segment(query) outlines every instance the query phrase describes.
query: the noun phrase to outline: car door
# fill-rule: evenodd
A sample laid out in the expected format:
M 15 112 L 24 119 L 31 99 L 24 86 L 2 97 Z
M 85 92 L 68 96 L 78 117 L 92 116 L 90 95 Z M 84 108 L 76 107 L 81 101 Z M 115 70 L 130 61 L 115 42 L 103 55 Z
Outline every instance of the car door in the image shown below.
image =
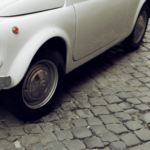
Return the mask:
M 127 6 L 128 0 L 72 0 L 76 15 L 76 37 L 75 41 L 74 52 L 73 54 L 74 60 L 78 60 L 103 47 L 117 39 L 122 34 L 125 24 L 126 15 L 127 11 Z

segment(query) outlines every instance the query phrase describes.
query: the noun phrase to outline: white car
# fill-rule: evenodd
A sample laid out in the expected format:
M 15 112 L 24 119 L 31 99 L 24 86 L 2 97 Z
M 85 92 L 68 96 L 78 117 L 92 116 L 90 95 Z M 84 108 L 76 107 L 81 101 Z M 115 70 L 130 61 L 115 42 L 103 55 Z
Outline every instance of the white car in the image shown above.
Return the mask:
M 4 101 L 10 111 L 19 117 L 28 120 L 36 119 L 49 112 L 51 107 L 61 91 L 65 75 L 74 69 L 100 54 L 116 44 L 124 41 L 123 44 L 128 51 L 133 50 L 138 48 L 142 40 L 146 30 L 149 17 L 150 4 L 150 0 L 0 0 L 0 89 L 3 89 L 5 96 Z

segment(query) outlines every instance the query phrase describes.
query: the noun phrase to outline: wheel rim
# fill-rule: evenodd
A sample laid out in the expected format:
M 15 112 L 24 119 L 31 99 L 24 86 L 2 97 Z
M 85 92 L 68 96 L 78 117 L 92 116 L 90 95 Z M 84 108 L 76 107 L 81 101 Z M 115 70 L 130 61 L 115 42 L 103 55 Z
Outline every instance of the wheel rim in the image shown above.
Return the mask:
M 23 85 L 22 94 L 23 100 L 27 107 L 31 108 L 32 109 L 36 109 L 41 107 L 48 103 L 55 91 L 58 83 L 58 73 L 56 65 L 51 61 L 49 60 L 42 60 L 34 65 L 30 70 L 25 79 Z
M 140 15 L 136 24 L 135 30 L 134 33 L 134 39 L 135 43 L 139 43 L 142 38 L 144 34 L 147 22 L 147 15 L 146 11 L 143 11 Z

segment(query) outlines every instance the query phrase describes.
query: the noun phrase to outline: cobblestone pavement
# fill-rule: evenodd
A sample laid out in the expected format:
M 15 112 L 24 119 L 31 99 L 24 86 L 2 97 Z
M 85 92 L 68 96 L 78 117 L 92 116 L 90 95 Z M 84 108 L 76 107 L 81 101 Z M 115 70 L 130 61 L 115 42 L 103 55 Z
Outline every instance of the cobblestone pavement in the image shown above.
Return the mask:
M 18 119 L 8 112 L 2 103 L 0 107 L 0 150 L 58 150 L 91 150 L 89 149 L 98 150 L 98 149 L 105 150 L 149 150 L 150 148 L 150 90 L 150 23 L 147 32 L 142 44 L 139 49 L 131 53 L 126 53 L 120 45 L 113 48 L 69 74 L 67 75 L 62 94 L 54 107 L 53 111 L 49 114 L 38 120 L 33 122 L 24 122 Z

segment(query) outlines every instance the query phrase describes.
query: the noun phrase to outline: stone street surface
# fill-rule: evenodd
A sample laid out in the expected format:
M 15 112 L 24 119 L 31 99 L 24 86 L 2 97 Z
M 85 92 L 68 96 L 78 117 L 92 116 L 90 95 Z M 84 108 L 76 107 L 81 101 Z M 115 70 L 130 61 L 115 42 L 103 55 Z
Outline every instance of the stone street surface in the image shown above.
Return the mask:
M 24 122 L 15 117 L 5 109 L 2 103 L 0 109 L 0 150 L 92 150 L 150 150 L 150 73 L 150 23 L 146 33 L 146 34 L 139 49 L 127 54 L 121 45 L 116 46 L 84 65 L 67 75 L 62 92 L 52 111 L 47 115 L 34 122 Z

